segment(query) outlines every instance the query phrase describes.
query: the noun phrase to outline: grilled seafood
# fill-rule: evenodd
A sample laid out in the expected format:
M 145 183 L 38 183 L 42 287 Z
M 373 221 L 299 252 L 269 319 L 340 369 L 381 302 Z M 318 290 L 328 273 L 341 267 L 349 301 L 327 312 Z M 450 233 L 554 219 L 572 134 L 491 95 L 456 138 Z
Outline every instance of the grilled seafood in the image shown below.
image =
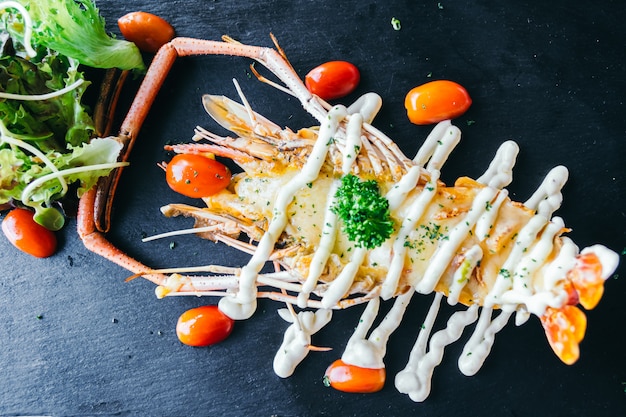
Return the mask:
M 189 295 L 220 296 L 219 308 L 233 319 L 247 319 L 254 313 L 259 296 L 287 303 L 280 315 L 290 324 L 274 360 L 274 371 L 283 378 L 290 375 L 311 349 L 311 336 L 332 320 L 332 311 L 367 302 L 363 315 L 341 358 L 354 367 L 382 369 L 388 337 L 397 328 L 413 293 L 436 294 L 405 369 L 395 377 L 396 388 L 418 402 L 426 398 L 430 390 L 430 375 L 442 359 L 444 347 L 458 339 L 466 326 L 478 321 L 459 361 L 460 370 L 469 376 L 477 372 L 490 350 L 496 334 L 515 312 L 517 325 L 526 321 L 532 313 L 540 317 L 552 349 L 566 364 L 576 362 L 587 320 L 576 304 L 593 309 L 602 294 L 604 281 L 617 268 L 617 254 L 598 244 L 580 251 L 563 233 L 567 231 L 561 218 L 552 216 L 562 201 L 561 189 L 567 178 L 566 168 L 557 166 L 524 204 L 511 201 L 506 190 L 518 150 L 515 142 L 504 142 L 486 172 L 479 179 L 459 178 L 451 188 L 439 180 L 440 169 L 460 139 L 460 130 L 446 121 L 436 126 L 412 160 L 403 154 L 389 138 L 370 125 L 381 104 L 381 98 L 369 93 L 349 107 L 331 106 L 307 92 L 284 57 L 272 49 L 245 46 L 227 38 L 225 43 L 177 38 L 159 51 L 127 119 L 131 128 L 124 135 L 134 137 L 147 111 L 143 103 L 150 104 L 176 55 L 225 54 L 248 56 L 265 65 L 287 85 L 281 89 L 295 95 L 321 126 L 294 131 L 283 129 L 251 110 L 242 93 L 243 106 L 225 97 L 203 96 L 203 104 L 210 115 L 237 136 L 224 138 L 197 127 L 193 143 L 167 147 L 177 153 L 210 153 L 231 159 L 242 168 L 225 191 L 204 199 L 204 209 L 173 203 L 161 209 L 166 216 L 188 215 L 196 219 L 195 227 L 187 232 L 230 245 L 252 255 L 248 264 L 239 269 L 214 265 L 176 270 L 151 270 L 104 243 L 103 235 L 84 229 L 82 234 L 89 247 L 156 283 L 156 296 Z M 342 221 L 333 209 L 342 178 L 349 175 L 376 182 L 388 202 L 394 233 L 377 247 L 367 248 L 352 241 L 342 232 Z M 442 297 L 446 296 L 449 304 L 464 303 L 468 308 L 451 315 L 447 327 L 430 336 Z M 393 307 L 377 327 L 372 329 L 381 299 L 395 299 Z M 82 207 L 87 226 L 92 216 L 89 202 Z M 263 270 L 268 261 L 275 266 L 273 273 Z M 96 235 L 98 244 L 89 241 Z

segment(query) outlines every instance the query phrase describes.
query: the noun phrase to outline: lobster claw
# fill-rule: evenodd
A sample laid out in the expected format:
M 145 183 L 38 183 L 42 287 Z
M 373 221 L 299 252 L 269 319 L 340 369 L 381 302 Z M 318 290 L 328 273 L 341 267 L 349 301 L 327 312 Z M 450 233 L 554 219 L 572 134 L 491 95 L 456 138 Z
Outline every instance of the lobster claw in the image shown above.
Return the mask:
M 586 329 L 587 320 L 583 311 L 577 307 L 572 305 L 566 305 L 558 309 L 549 307 L 540 319 L 543 326 L 549 343 L 556 355 L 565 363 L 570 365 L 576 362 L 579 357 L 579 344 L 584 337 Z

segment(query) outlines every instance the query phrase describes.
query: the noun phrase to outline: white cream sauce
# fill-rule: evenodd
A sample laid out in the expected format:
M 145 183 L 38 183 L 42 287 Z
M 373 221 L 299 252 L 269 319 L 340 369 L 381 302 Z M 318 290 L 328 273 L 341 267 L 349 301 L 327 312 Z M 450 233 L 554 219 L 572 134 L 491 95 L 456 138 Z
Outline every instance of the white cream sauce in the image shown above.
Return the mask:
M 456 270 L 451 284 L 449 289 L 449 293 L 447 299 L 449 305 L 456 305 L 458 302 L 460 294 L 465 285 L 469 282 L 469 278 L 472 274 L 473 270 L 475 269 L 482 258 L 483 252 L 479 245 L 473 245 L 464 255 L 464 259 L 462 262 L 460 267 Z
M 512 141 L 505 141 L 498 149 L 494 158 L 491 162 L 488 168 L 482 176 L 477 179 L 478 182 L 492 187 L 501 189 L 510 184 L 512 180 L 512 171 L 519 149 L 518 145 Z
M 512 250 L 499 272 L 496 281 L 487 296 L 483 305 L 489 308 L 501 304 L 500 296 L 509 289 L 512 275 L 515 268 L 529 248 L 537 238 L 539 233 L 547 223 L 547 219 L 539 215 L 535 215 L 522 229 L 518 235 Z M 501 308 L 511 309 L 515 309 L 517 305 L 502 305 Z
M 414 292 L 413 288 L 396 298 L 392 307 L 379 325 L 371 333 L 367 338 L 367 333 L 371 327 L 376 317 L 380 302 L 380 298 L 375 298 L 369 301 L 367 306 L 362 315 L 355 331 L 349 340 L 342 356 L 342 361 L 364 368 L 384 368 L 384 364 L 383 359 L 386 353 L 386 349 L 388 340 L 393 331 L 398 327 Z
M 478 372 L 484 361 L 489 354 L 495 340 L 495 334 L 501 330 L 507 323 L 512 313 L 503 311 L 492 321 L 491 319 L 493 310 L 490 308 L 482 308 L 479 320 L 470 339 L 465 345 L 461 355 L 458 361 L 459 368 L 464 375 L 471 376 Z
M 524 204 L 525 206 L 536 210 L 537 213 L 547 218 L 548 218 L 560 207 L 562 200 L 561 190 L 567 181 L 569 173 L 567 169 L 563 166 L 557 166 L 550 171 L 538 189 Z
M 416 342 L 410 354 L 409 360 L 405 368 L 395 376 L 395 385 L 399 392 L 407 394 L 412 400 L 417 402 L 424 401 L 430 393 L 432 377 L 435 367 L 441 363 L 445 347 L 459 339 L 465 327 L 475 321 L 477 317 L 478 305 L 473 305 L 466 310 L 453 313 L 447 323 L 446 327 L 431 336 L 435 320 L 438 313 L 442 297 L 442 293 L 436 293 L 435 297 L 420 331 Z M 426 346 L 430 337 L 428 353 L 426 351 Z
M 359 269 L 368 253 L 368 248 L 358 247 L 352 250 L 352 256 L 350 260 L 343 268 L 337 277 L 329 285 L 321 301 L 324 308 L 332 308 L 346 295 L 354 280 Z
M 439 178 L 439 171 L 434 171 L 431 176 L 431 180 L 426 185 L 423 190 L 410 206 L 409 210 L 393 243 L 393 252 L 387 276 L 382 285 L 381 296 L 384 299 L 389 299 L 394 295 L 404 268 L 405 261 L 408 248 L 405 243 L 418 221 L 423 215 L 427 207 L 435 195 L 437 190 L 437 182 Z M 391 192 L 387 194 L 390 201 L 390 206 L 394 208 L 400 206 L 400 201 L 396 201 L 397 195 L 388 196 Z M 397 194 L 405 197 L 406 193 L 399 187 Z
M 307 355 L 310 350 L 312 334 L 316 333 L 330 321 L 332 317 L 332 310 L 320 309 L 314 312 L 310 311 L 301 311 L 295 316 L 288 309 L 283 309 L 278 311 L 283 319 L 292 323 L 287 329 L 284 335 L 283 341 L 275 356 L 273 364 L 273 368 L 276 374 L 282 378 L 286 378 L 292 375 L 296 367 Z

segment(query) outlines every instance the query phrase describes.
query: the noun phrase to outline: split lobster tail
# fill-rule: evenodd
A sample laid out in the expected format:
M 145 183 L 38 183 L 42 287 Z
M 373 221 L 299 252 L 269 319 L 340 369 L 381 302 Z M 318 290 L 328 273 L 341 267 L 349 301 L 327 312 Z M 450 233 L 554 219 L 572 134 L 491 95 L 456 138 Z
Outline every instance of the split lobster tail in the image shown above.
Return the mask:
M 565 363 L 570 365 L 576 362 L 579 357 L 579 343 L 583 340 L 586 328 L 586 317 L 584 312 L 575 305 L 579 304 L 588 310 L 593 309 L 599 302 L 604 291 L 604 282 L 616 270 L 618 263 L 618 254 L 601 245 L 595 245 L 584 249 L 576 258 L 574 267 L 569 271 L 566 278 L 569 295 L 569 303 L 559 308 L 548 307 L 544 315 L 540 318 L 550 345 L 557 356 Z

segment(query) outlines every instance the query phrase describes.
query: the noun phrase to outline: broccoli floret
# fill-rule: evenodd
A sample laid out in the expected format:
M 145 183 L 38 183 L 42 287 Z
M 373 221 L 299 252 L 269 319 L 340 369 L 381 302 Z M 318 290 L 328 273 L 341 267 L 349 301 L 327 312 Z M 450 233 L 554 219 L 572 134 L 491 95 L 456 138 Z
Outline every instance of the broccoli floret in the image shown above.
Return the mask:
M 349 240 L 355 243 L 357 247 L 372 249 L 379 246 L 390 237 L 394 229 L 394 225 L 390 215 L 388 200 L 380 194 L 377 182 L 373 180 L 362 181 L 352 173 L 344 176 L 335 196 L 336 202 L 331 209 L 343 222 L 342 231 L 347 235 Z

